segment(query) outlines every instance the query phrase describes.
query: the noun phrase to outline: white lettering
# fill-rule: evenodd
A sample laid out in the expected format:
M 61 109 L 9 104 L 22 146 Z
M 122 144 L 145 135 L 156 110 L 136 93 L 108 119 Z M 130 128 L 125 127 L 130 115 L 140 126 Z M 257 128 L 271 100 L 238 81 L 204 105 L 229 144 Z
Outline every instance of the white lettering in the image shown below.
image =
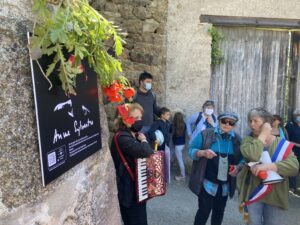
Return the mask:
M 91 120 L 87 119 L 86 123 L 82 123 L 82 121 L 79 121 L 79 124 L 76 119 L 74 122 L 74 129 L 75 133 L 77 133 L 79 137 L 81 135 L 81 131 L 88 128 L 88 127 L 92 126 L 94 122 L 92 121 L 94 120 Z
M 69 136 L 70 136 L 70 132 L 69 130 L 65 131 L 62 133 L 58 133 L 57 129 L 55 129 L 53 139 L 53 144 L 54 144 L 59 140 L 61 140 Z

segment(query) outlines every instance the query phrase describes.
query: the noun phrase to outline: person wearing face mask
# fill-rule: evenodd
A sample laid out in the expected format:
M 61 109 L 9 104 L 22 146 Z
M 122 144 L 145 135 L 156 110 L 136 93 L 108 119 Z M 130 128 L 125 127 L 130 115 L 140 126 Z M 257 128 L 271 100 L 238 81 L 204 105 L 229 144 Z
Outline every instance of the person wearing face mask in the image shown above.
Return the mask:
M 297 158 L 298 162 L 300 162 L 300 110 L 298 109 L 293 111 L 293 121 L 287 123 L 286 128 L 289 138 L 290 141 L 294 143 L 293 151 Z M 290 177 L 289 180 L 290 189 L 293 193 L 294 192 L 299 195 L 300 193 L 300 192 L 298 189 L 297 191 L 296 177 Z
M 272 129 L 271 125 L 273 121 L 273 116 L 263 108 L 254 108 L 249 111 L 248 116 L 248 123 L 251 130 L 251 134 L 243 139 L 241 146 L 241 151 L 246 163 L 243 167 L 237 178 L 237 187 L 239 191 L 239 198 L 242 203 L 240 209 L 244 211 L 244 218 L 249 225 L 273 225 L 284 224 L 286 220 L 286 211 L 288 208 L 288 176 L 293 176 L 298 172 L 299 164 L 294 154 L 291 150 L 292 144 L 280 137 L 277 137 L 272 134 Z M 272 173 L 280 174 L 280 179 L 272 177 Z M 261 176 L 263 172 L 267 173 L 265 177 Z M 269 158 L 267 161 L 265 156 Z
M 138 158 L 145 158 L 154 153 L 144 134 L 139 132 L 142 128 L 142 120 L 143 108 L 137 103 L 132 104 L 128 104 L 117 106 L 119 117 L 119 127 L 117 132 L 113 138 L 110 149 L 116 171 L 116 176 L 118 193 L 118 197 L 121 215 L 124 225 L 147 225 L 146 201 L 142 203 L 137 203 L 137 196 L 135 182 L 134 183 L 135 177 L 134 173 L 135 169 L 135 160 Z
M 235 192 L 236 180 L 235 178 L 243 164 L 243 160 L 240 151 L 240 138 L 233 130 L 238 120 L 237 114 L 233 112 L 225 112 L 218 115 L 219 126 L 216 128 L 209 128 L 204 130 L 193 139 L 189 146 L 189 156 L 193 159 L 193 163 L 189 186 L 192 192 L 198 196 L 198 210 L 195 217 L 194 225 L 205 225 L 211 212 L 211 225 L 221 225 L 223 220 L 224 213 L 228 196 L 232 198 Z
M 156 97 L 153 91 L 152 90 L 152 85 L 153 77 L 150 73 L 146 72 L 144 72 L 140 74 L 139 79 L 139 87 L 132 101 L 138 103 L 143 107 L 144 111 L 142 121 L 143 127 L 141 131 L 142 133 L 146 134 L 149 130 L 154 121 L 155 115 L 159 115 L 159 109 L 160 109 L 157 105 L 156 101 Z
M 210 100 L 206 100 L 202 107 L 203 111 L 204 112 L 199 112 L 194 114 L 188 118 L 187 117 L 186 123 L 187 129 L 187 133 L 190 139 L 190 141 L 202 131 L 206 129 L 207 128 L 213 128 L 217 127 L 217 120 L 215 115 L 214 114 L 214 102 Z

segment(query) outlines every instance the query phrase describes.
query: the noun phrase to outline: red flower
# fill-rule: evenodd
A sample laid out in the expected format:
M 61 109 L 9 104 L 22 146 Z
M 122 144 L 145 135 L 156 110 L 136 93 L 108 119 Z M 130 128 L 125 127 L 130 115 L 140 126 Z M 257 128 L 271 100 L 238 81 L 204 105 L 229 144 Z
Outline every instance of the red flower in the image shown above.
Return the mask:
M 103 91 L 106 96 L 109 96 L 110 94 L 110 88 L 109 87 L 105 87 L 104 89 L 103 87 Z
M 118 111 L 119 115 L 123 117 L 124 116 L 128 116 L 129 112 L 129 110 L 126 106 L 125 104 L 123 105 L 121 105 L 117 106 Z
M 123 88 L 123 85 L 119 83 L 116 81 L 114 81 L 112 85 L 113 86 L 115 86 L 113 87 L 119 90 Z
M 135 93 L 135 90 L 132 88 L 124 88 L 124 95 L 127 99 L 133 97 Z
M 69 59 L 68 60 L 69 64 L 72 65 L 74 64 L 75 60 L 75 56 L 74 55 L 70 55 Z
M 123 117 L 123 122 L 130 125 L 134 124 L 135 120 L 134 117 L 130 116 L 125 116 L 127 117 Z
M 110 95 L 109 97 L 109 101 L 114 102 L 122 102 L 123 100 L 122 96 L 121 95 L 117 93 L 116 95 Z
M 114 83 L 107 87 L 103 88 L 104 94 L 109 97 L 112 96 L 116 96 L 120 90 L 121 87 L 122 89 L 122 85 L 115 81 Z

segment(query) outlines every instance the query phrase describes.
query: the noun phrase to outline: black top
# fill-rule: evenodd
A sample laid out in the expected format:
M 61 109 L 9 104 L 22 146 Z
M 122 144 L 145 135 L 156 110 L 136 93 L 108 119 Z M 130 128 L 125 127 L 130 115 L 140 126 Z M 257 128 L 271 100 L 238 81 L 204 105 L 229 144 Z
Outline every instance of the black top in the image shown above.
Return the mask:
M 288 122 L 285 128 L 286 128 L 289 137 L 289 141 L 294 142 L 298 144 L 300 144 L 300 126 L 298 126 L 298 124 L 294 122 Z M 294 145 L 293 150 L 299 161 L 300 157 L 300 148 L 295 146 Z
M 129 207 L 134 201 L 137 202 L 136 193 L 135 182 L 131 178 L 122 161 L 119 154 L 115 143 L 113 138 L 110 148 L 116 171 L 117 186 L 118 190 L 118 195 L 119 203 L 125 207 Z M 128 129 L 119 130 L 120 134 L 118 138 L 118 143 L 121 150 L 131 170 L 135 173 L 135 158 L 144 158 L 149 156 L 153 154 L 153 150 L 147 142 L 139 142 L 131 133 Z
M 173 133 L 172 140 L 174 145 L 185 145 L 186 133 L 186 125 L 185 125 L 183 134 L 178 136 L 176 134 L 176 126 L 175 128 L 173 124 Z
M 162 133 L 164 137 L 164 142 L 157 148 L 160 150 L 165 150 L 165 147 L 166 145 L 169 146 L 170 138 L 172 130 L 171 129 L 171 125 L 169 121 L 164 121 L 160 119 L 154 122 L 151 127 L 147 134 L 150 142 L 153 143 L 156 139 L 155 132 L 156 130 L 160 130 Z
M 138 89 L 136 94 L 134 98 L 134 102 L 138 103 L 143 107 L 144 111 L 142 118 L 143 125 L 146 126 L 151 126 L 154 120 L 154 114 L 158 115 L 159 108 L 156 103 L 156 98 L 154 94 L 151 90 L 147 92 L 146 93 L 142 92 Z

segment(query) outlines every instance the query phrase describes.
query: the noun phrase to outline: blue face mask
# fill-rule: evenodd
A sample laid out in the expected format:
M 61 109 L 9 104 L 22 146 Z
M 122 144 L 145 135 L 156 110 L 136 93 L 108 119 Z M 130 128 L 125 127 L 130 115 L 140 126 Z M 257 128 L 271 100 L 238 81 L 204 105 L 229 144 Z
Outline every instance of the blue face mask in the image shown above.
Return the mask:
M 145 89 L 149 91 L 150 89 L 151 91 L 152 85 L 151 83 L 145 83 L 144 88 L 145 86 Z
M 300 116 L 297 116 L 296 118 L 296 122 L 299 123 L 300 123 Z

